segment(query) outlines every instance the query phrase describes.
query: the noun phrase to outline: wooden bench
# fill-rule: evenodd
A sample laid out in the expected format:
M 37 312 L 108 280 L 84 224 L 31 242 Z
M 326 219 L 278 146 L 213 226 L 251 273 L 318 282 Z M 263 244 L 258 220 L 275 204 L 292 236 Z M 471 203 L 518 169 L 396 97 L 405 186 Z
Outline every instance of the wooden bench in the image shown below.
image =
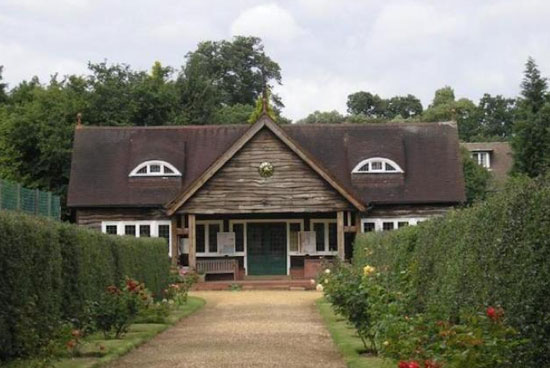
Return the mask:
M 198 259 L 196 262 L 197 273 L 214 274 L 233 273 L 233 279 L 236 280 L 237 278 L 238 264 L 236 259 Z

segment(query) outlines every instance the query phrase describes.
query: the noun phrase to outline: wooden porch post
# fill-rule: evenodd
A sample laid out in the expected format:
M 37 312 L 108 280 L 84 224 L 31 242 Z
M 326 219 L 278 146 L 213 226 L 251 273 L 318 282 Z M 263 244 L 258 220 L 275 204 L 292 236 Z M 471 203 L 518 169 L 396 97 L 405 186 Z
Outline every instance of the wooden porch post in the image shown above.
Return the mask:
M 171 256 L 172 265 L 177 265 L 178 259 L 178 240 L 177 221 L 177 217 L 173 216 L 171 220 Z
M 188 214 L 188 224 L 189 232 L 188 230 L 189 244 L 189 267 L 196 270 L 196 223 L 194 214 Z
M 337 241 L 338 255 L 341 260 L 345 260 L 345 247 L 344 226 L 344 212 L 342 211 L 338 211 L 337 214 Z

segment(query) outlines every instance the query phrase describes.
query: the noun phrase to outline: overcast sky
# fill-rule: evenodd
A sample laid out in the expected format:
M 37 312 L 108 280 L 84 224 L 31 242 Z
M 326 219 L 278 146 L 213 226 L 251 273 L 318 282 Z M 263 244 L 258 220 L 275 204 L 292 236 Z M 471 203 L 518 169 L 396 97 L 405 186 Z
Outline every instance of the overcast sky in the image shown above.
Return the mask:
M 296 120 L 315 110 L 338 110 L 344 114 L 347 95 L 358 90 L 370 91 L 386 97 L 411 93 L 420 98 L 425 106 L 429 103 L 435 90 L 445 85 L 453 86 L 457 97 L 467 97 L 477 100 L 484 92 L 514 96 L 518 93 L 525 61 L 529 55 L 534 57 L 544 75 L 550 76 L 550 0 L 489 1 L 485 0 L 386 1 L 298 0 L 281 1 L 177 0 L 160 1 L 66 0 L 0 0 L 0 65 L 4 65 L 4 78 L 12 87 L 22 80 L 37 75 L 45 82 L 51 74 L 85 73 L 87 61 L 126 63 L 137 69 L 149 69 L 155 60 L 178 68 L 183 64 L 185 54 L 194 48 L 199 41 L 227 39 L 234 35 L 254 35 L 263 38 L 267 53 L 282 67 L 283 85 L 276 88 L 286 106 L 283 114 Z

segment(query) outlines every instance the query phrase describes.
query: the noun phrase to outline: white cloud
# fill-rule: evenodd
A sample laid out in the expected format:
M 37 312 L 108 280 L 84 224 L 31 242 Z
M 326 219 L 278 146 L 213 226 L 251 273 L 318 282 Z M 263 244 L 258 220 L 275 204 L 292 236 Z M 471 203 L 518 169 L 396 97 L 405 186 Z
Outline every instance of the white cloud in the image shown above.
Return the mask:
M 90 9 L 91 4 L 90 0 L 46 0 L 48 1 L 40 0 L 5 0 L 4 5 L 6 5 L 26 11 L 42 15 L 55 16 L 65 16 L 83 12 Z
M 260 37 L 267 42 L 288 42 L 293 40 L 306 32 L 296 23 L 293 16 L 286 10 L 275 3 L 270 3 L 250 8 L 242 12 L 234 21 L 231 25 L 231 34 L 234 35 L 256 36 Z
M 200 40 L 215 39 L 222 37 L 221 33 L 209 23 L 199 19 L 190 19 L 183 21 L 163 22 L 163 23 L 152 28 L 151 33 L 159 39 L 170 41 L 185 39 L 196 39 L 199 34 Z
M 2 65 L 4 65 L 3 76 L 12 89 L 18 83 L 23 80 L 28 80 L 33 76 L 38 76 L 42 82 L 47 82 L 50 76 L 58 72 L 60 76 L 71 74 L 82 74 L 86 72 L 87 68 L 86 62 L 80 62 L 77 60 L 40 53 L 15 43 L 0 43 L 0 55 L 2 55 Z

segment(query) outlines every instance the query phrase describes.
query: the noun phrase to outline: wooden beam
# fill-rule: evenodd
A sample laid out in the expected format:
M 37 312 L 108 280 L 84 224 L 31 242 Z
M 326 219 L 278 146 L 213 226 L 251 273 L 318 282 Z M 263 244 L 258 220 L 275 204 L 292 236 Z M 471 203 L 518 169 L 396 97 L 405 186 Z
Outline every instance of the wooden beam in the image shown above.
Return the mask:
M 177 230 L 177 234 L 181 236 L 188 235 L 189 231 L 188 228 L 178 228 Z
M 338 254 L 339 258 L 343 261 L 345 258 L 345 246 L 344 225 L 344 212 L 342 211 L 338 211 L 337 214 L 337 242 Z
M 192 269 L 196 269 L 196 219 L 194 214 L 189 214 L 188 217 L 189 240 L 189 267 Z
M 179 256 L 178 251 L 178 244 L 177 221 L 177 217 L 172 217 L 171 222 L 171 257 L 172 265 L 177 265 L 178 257 Z
M 356 232 L 357 234 L 361 233 L 362 229 L 361 218 L 361 214 L 358 212 L 356 212 L 355 215 L 355 222 Z

